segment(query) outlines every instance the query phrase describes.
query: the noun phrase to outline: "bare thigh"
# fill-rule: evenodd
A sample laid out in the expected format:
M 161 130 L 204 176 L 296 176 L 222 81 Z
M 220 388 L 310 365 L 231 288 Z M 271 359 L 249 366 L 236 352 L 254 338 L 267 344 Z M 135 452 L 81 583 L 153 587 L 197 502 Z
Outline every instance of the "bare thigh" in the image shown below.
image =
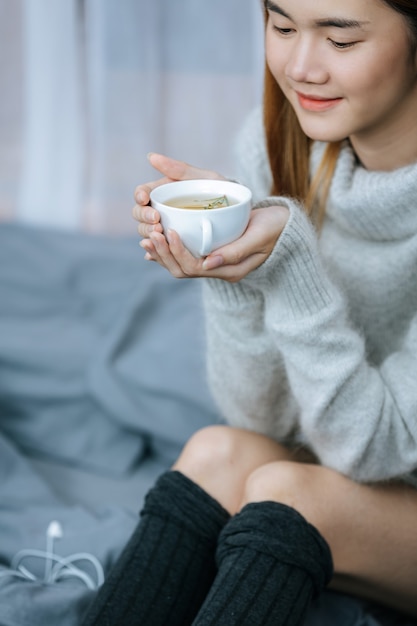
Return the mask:
M 320 531 L 329 544 L 333 555 L 335 574 L 331 586 L 339 590 L 372 599 L 417 616 L 417 490 L 402 484 L 365 485 L 356 483 L 333 470 L 317 465 L 310 465 L 281 461 L 259 468 L 248 477 L 245 494 L 242 503 L 272 499 L 292 506 Z

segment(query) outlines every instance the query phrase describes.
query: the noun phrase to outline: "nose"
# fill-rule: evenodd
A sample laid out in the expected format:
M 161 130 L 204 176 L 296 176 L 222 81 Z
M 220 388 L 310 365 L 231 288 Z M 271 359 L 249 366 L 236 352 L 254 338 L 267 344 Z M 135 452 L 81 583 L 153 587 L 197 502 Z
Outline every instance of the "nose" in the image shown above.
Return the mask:
M 293 39 L 285 70 L 287 78 L 295 82 L 322 84 L 328 80 L 328 72 L 326 68 L 324 52 L 320 47 L 313 37 L 303 36 L 301 34 Z

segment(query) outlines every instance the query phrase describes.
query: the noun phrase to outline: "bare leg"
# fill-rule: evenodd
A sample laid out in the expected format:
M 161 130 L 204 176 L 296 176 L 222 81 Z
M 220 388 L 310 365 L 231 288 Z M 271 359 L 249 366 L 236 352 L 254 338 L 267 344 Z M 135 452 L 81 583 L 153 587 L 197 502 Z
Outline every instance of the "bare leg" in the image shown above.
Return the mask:
M 415 582 L 417 567 L 417 531 L 415 521 L 417 517 L 417 490 L 400 483 L 373 485 L 359 484 L 332 470 L 316 465 L 281 462 L 264 466 L 251 475 L 246 486 L 246 495 L 242 503 L 267 499 L 277 500 L 293 507 L 318 529 L 327 541 L 332 551 L 335 573 L 331 586 L 336 589 L 371 599 L 417 617 L 417 598 Z
M 335 570 L 332 586 L 336 589 L 371 599 L 417 616 L 417 595 L 415 589 L 415 573 L 417 569 L 417 533 L 415 521 L 417 517 L 417 491 L 402 484 L 389 484 L 374 486 L 360 485 L 334 471 L 315 464 L 299 463 L 307 459 L 290 451 L 267 438 L 247 431 L 225 427 L 211 427 L 196 434 L 185 448 L 175 467 L 196 482 L 232 514 L 238 511 L 247 503 L 271 500 L 293 507 L 318 529 L 331 548 Z
M 231 514 L 236 513 L 241 507 L 246 481 L 253 471 L 262 466 L 271 462 L 285 460 L 289 461 L 312 462 L 313 458 L 311 454 L 301 448 L 297 451 L 291 451 L 273 440 L 260 434 L 241 429 L 224 426 L 211 426 L 198 431 L 192 436 L 184 448 L 173 468 L 180 471 L 198 484 L 220 503 Z

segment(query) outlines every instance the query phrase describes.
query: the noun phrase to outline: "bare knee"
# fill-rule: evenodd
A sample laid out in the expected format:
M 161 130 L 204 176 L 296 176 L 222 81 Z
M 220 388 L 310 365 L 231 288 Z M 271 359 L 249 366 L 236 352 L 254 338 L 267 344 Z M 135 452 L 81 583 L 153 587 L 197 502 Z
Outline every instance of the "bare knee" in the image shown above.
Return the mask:
M 243 473 L 240 468 L 239 459 L 238 431 L 229 426 L 210 426 L 196 432 L 190 439 L 185 446 L 173 469 L 180 471 L 197 483 L 221 504 L 226 509 L 231 513 L 235 512 L 241 497 L 244 481 Z
M 182 472 L 198 484 L 223 505 L 232 514 L 236 512 L 242 499 L 243 491 L 247 478 L 256 468 L 281 458 L 289 457 L 289 452 L 279 444 L 266 436 L 243 429 L 219 425 L 207 427 L 195 433 L 185 446 L 174 468 Z
M 258 468 L 252 472 L 246 481 L 242 506 L 250 502 L 275 501 L 293 507 L 311 523 L 322 529 L 326 513 L 325 501 L 327 497 L 320 478 L 323 468 L 319 466 L 283 460 L 278 462 L 270 463 Z
M 233 460 L 237 452 L 234 433 L 233 429 L 226 426 L 216 425 L 206 427 L 194 433 L 185 445 L 175 465 L 175 469 L 188 473 L 197 475 L 203 473 L 211 472 L 218 469 L 224 470 L 233 463 Z

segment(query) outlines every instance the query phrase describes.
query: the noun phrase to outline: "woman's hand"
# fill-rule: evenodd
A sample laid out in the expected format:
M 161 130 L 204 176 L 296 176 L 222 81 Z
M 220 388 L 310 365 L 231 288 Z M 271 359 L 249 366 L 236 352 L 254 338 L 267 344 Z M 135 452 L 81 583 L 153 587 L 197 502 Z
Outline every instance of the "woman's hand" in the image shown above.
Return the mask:
M 157 262 L 177 278 L 194 277 L 205 277 L 218 278 L 231 282 L 236 282 L 240 280 L 263 263 L 271 253 L 279 236 L 284 228 L 288 218 L 288 208 L 281 206 L 272 206 L 253 210 L 245 233 L 237 240 L 216 250 L 205 258 L 195 258 L 183 245 L 176 231 L 168 231 L 166 237 L 157 230 L 151 232 L 148 239 L 143 239 L 140 244 L 146 251 L 145 259 Z
M 138 231 L 142 237 L 149 237 L 150 233 L 155 232 L 162 232 L 159 213 L 149 206 L 151 191 L 158 186 L 175 181 L 193 179 L 215 179 L 224 180 L 224 177 L 213 171 L 200 169 L 183 162 L 155 153 L 151 153 L 148 157 L 149 161 L 153 167 L 161 173 L 163 177 L 155 181 L 138 186 L 135 190 L 134 196 L 136 203 L 132 211 L 134 218 L 139 222 Z
M 223 179 L 220 175 L 214 172 L 197 168 L 180 161 L 156 154 L 150 154 L 149 159 L 152 165 L 164 175 L 162 179 L 136 187 L 135 193 L 136 204 L 133 210 L 133 216 L 139 222 L 138 231 L 143 238 L 140 244 L 146 252 L 145 258 L 157 262 L 177 278 L 194 277 L 206 277 L 219 278 L 231 282 L 237 282 L 264 262 L 271 253 L 287 221 L 289 213 L 287 208 L 282 206 L 265 207 L 253 210 L 245 233 L 237 240 L 216 250 L 205 258 L 195 258 L 183 245 L 177 233 L 173 230 L 163 234 L 159 213 L 149 205 L 149 194 L 155 187 L 169 182 L 196 178 Z

